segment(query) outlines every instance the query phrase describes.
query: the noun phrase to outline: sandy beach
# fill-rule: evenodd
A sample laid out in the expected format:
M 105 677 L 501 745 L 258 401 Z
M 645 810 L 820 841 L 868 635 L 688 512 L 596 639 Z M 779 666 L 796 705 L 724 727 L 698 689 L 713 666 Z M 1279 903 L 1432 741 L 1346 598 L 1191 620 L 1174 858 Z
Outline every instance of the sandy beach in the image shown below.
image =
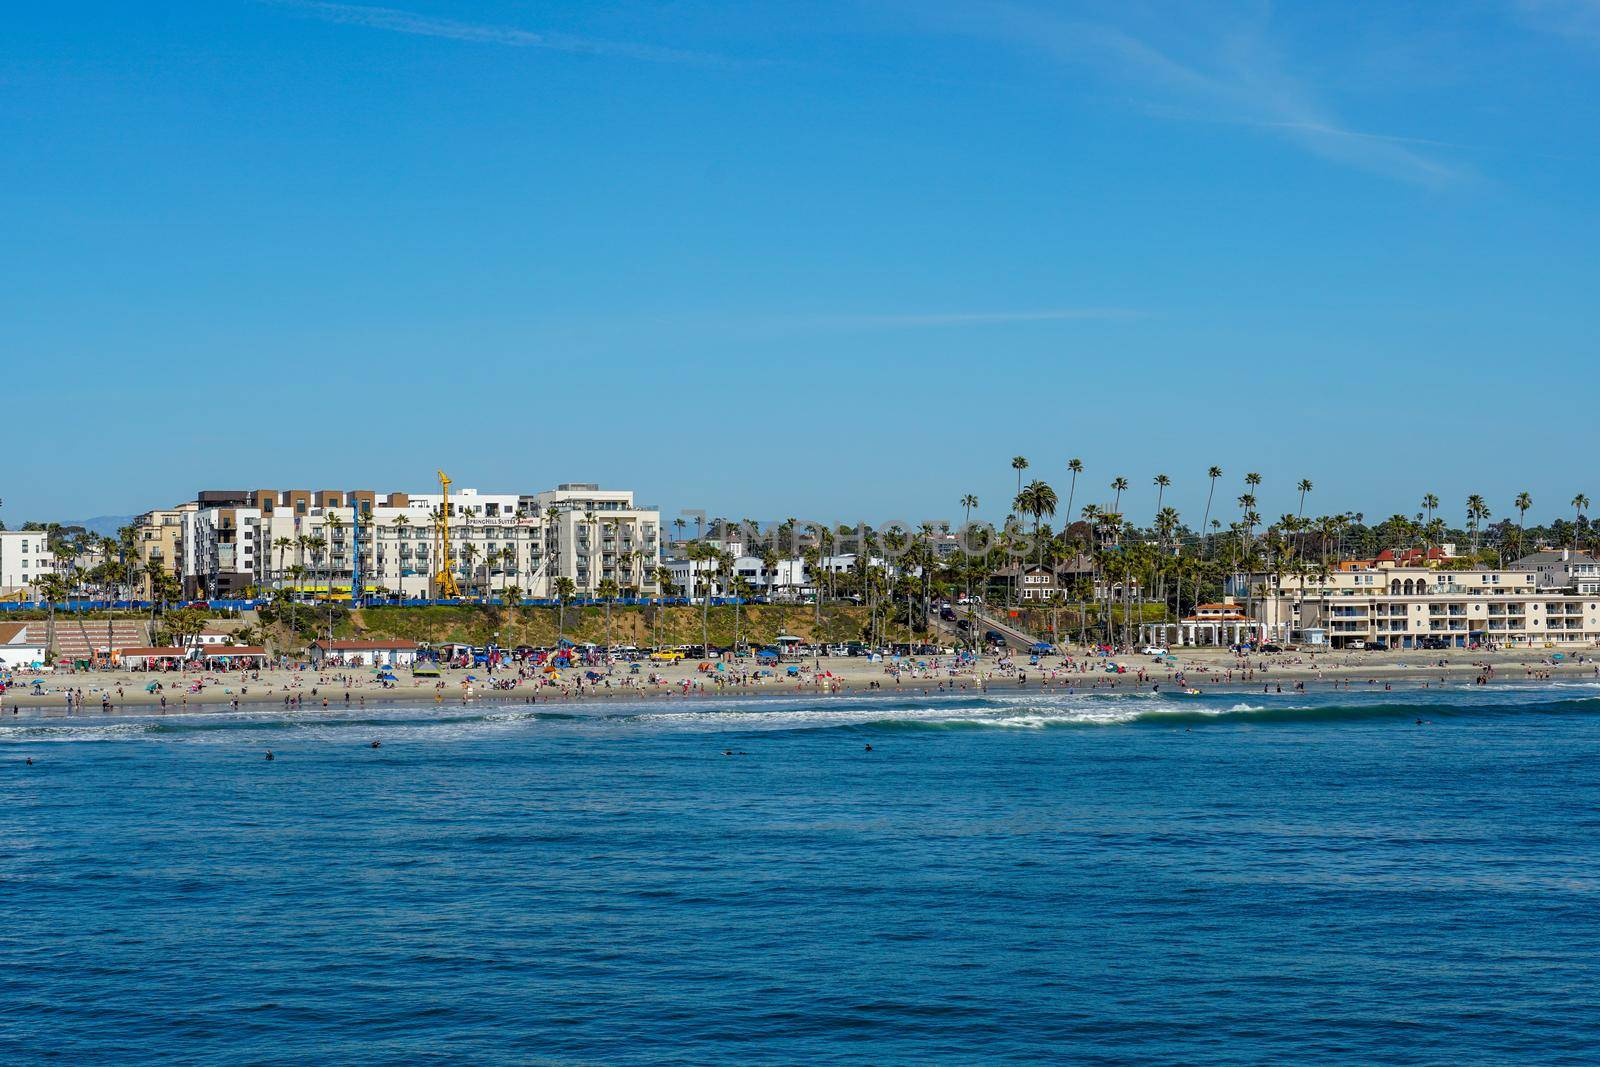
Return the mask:
M 556 703 L 613 699 L 671 699 L 770 694 L 972 690 L 1034 688 L 1049 690 L 1210 689 L 1320 689 L 1550 680 L 1600 680 L 1600 653 L 1525 649 L 1470 653 L 1372 652 L 1283 653 L 1239 658 L 1224 650 L 1187 649 L 1166 662 L 1145 655 L 1046 657 L 1036 664 L 1023 657 L 984 657 L 963 664 L 948 655 L 898 663 L 855 657 L 823 657 L 814 672 L 811 659 L 797 662 L 800 677 L 786 675 L 786 664 L 775 675 L 761 674 L 747 662 L 702 670 L 698 663 L 642 664 L 635 674 L 628 663 L 545 675 L 534 670 L 465 668 L 443 670 L 440 678 L 413 678 L 407 669 L 397 670 L 395 683 L 382 683 L 372 668 L 297 669 L 276 667 L 254 672 L 206 672 L 62 671 L 33 675 L 19 673 L 0 699 L 6 713 L 162 709 L 167 713 L 249 705 L 315 709 L 364 706 L 372 702 L 491 703 Z M 600 681 L 580 680 L 587 669 L 603 675 Z

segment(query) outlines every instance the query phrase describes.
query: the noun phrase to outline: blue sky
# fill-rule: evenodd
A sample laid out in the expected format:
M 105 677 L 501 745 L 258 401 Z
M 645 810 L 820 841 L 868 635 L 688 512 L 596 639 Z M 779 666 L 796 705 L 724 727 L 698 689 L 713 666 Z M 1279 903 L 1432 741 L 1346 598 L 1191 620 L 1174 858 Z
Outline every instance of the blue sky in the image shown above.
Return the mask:
M 1580 374 L 1593 360 L 1600 112 L 1600 4 L 1590 0 L 1471 0 L 1458 4 L 1091 4 L 889 0 L 594 2 L 396 0 L 394 7 L 287 0 L 12 5 L 0 54 L 0 330 L 13 461 L 0 488 L 4 520 L 135 512 L 215 486 L 424 488 L 436 466 L 483 490 L 533 489 L 572 479 L 636 488 L 646 501 L 739 516 L 885 520 L 955 516 L 967 491 L 994 517 L 1014 489 L 1013 454 L 1062 490 L 1069 455 L 1085 460 L 1083 504 L 1126 475 L 1136 515 L 1158 470 L 1175 480 L 1168 498 L 1198 523 L 1208 465 L 1264 476 L 1262 512 L 1293 510 L 1295 480 L 1313 478 L 1312 510 L 1411 511 L 1431 489 L 1452 516 L 1472 491 L 1505 516 L 1517 491 L 1533 492 L 1533 520 L 1565 514 L 1575 491 L 1600 497 L 1592 466 L 1600 436 Z

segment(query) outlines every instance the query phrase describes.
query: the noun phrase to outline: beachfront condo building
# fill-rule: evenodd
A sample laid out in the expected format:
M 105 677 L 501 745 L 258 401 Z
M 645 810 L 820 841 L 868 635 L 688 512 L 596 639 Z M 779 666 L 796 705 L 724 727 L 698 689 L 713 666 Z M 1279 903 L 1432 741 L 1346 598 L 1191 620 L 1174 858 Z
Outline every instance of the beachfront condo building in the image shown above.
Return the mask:
M 554 596 L 558 578 L 570 578 L 578 595 L 597 595 L 609 579 L 622 594 L 655 595 L 660 531 L 659 510 L 636 504 L 631 491 L 603 490 L 591 483 L 568 483 L 551 490 L 529 494 L 480 492 L 470 487 L 451 491 L 447 507 L 441 493 L 304 490 L 203 491 L 183 516 L 177 551 L 186 596 L 224 598 L 241 596 L 252 590 L 293 589 L 309 595 L 347 596 L 358 578 L 365 594 L 422 598 L 434 595 L 436 575 L 447 566 L 467 595 L 501 596 L 514 590 L 531 599 Z M 443 517 L 449 518 L 449 563 L 443 559 Z
M 1327 573 L 1260 573 L 1239 577 L 1232 582 L 1233 606 L 1261 624 L 1266 641 L 1293 641 L 1341 647 L 1423 648 L 1562 644 L 1590 644 L 1600 641 L 1600 593 L 1580 591 L 1576 586 L 1541 585 L 1539 573 L 1519 566 L 1502 569 L 1442 569 L 1424 566 L 1386 566 L 1369 561 L 1343 564 Z
M 47 533 L 41 530 L 0 531 L 0 595 L 29 599 L 35 594 L 38 580 L 55 571 L 55 558 L 49 547 Z

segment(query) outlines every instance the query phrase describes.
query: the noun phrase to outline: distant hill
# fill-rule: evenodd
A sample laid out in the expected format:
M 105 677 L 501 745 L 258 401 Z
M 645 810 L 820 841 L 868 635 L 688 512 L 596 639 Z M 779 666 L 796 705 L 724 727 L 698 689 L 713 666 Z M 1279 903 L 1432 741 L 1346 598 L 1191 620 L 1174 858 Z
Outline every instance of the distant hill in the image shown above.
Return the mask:
M 81 526 L 87 530 L 104 537 L 115 537 L 119 528 L 130 524 L 137 517 L 133 515 L 105 515 L 84 519 L 70 519 L 58 520 L 62 526 Z

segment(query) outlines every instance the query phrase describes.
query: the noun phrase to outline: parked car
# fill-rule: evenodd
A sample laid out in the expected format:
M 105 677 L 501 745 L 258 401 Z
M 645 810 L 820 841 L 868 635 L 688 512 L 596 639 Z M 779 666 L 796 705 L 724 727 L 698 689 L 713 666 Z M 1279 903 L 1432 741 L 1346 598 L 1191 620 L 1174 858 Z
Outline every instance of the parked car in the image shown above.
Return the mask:
M 990 629 L 985 632 L 984 639 L 985 643 L 998 644 L 1004 644 L 1005 640 L 1004 636 L 996 630 Z
M 1260 646 L 1258 650 L 1263 653 L 1276 653 L 1285 651 L 1284 647 L 1274 644 L 1267 643 Z
M 1149 645 L 1141 649 L 1142 654 L 1153 656 L 1162 656 L 1167 655 L 1169 650 L 1166 647 L 1157 645 Z
M 652 662 L 665 663 L 676 663 L 684 659 L 684 655 L 681 651 L 671 650 L 658 650 L 650 653 L 649 658 Z

